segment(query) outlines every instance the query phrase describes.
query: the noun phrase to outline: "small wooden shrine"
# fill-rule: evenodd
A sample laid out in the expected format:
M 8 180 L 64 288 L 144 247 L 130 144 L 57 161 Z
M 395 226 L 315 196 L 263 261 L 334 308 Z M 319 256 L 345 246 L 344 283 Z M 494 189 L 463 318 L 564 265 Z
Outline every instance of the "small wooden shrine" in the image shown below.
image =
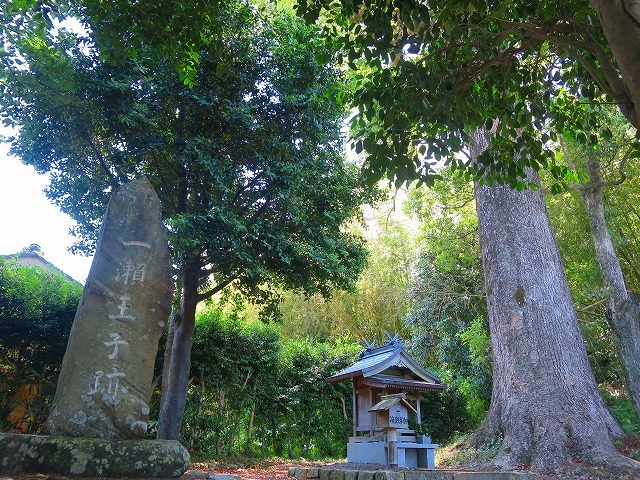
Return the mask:
M 327 379 L 331 384 L 353 378 L 353 435 L 349 440 L 347 447 L 348 463 L 370 463 L 390 466 L 435 468 L 434 454 L 438 445 L 432 444 L 429 436 L 417 435 L 409 426 L 411 416 L 418 426 L 421 422 L 421 401 L 423 392 L 443 390 L 445 387 L 437 376 L 417 363 L 406 351 L 398 335 L 392 337 L 387 333 L 388 339 L 383 346 L 376 347 L 375 342 L 368 344 L 355 363 Z

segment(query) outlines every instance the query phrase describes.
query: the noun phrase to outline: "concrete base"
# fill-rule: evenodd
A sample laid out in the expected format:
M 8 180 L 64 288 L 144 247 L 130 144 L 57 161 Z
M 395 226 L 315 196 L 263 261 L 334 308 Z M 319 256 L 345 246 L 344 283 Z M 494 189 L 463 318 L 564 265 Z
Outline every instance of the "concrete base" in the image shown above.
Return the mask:
M 387 465 L 386 443 L 381 441 L 382 442 L 351 442 L 347 443 L 347 458 L 349 463 L 361 463 Z
M 401 468 L 435 468 L 435 451 L 438 447 L 437 443 L 432 445 L 430 437 L 426 436 L 417 437 L 418 442 L 397 442 L 397 466 Z M 388 449 L 386 441 L 368 441 L 366 437 L 351 437 L 351 439 L 347 444 L 347 458 L 349 463 L 356 463 L 377 464 L 385 466 L 389 465 Z
M 110 477 L 159 477 L 168 478 L 181 476 L 189 465 L 189 455 L 185 448 L 177 441 L 153 440 L 132 440 L 114 441 L 90 438 L 79 438 L 33 435 L 0 434 L 0 473 L 32 473 Z

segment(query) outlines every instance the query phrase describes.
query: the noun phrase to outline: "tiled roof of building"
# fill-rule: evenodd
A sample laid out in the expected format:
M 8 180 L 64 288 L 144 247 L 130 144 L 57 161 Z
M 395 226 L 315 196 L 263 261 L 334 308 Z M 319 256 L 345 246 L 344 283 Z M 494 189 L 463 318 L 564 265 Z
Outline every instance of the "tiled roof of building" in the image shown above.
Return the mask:
M 30 251 L 28 252 L 23 252 L 7 255 L 0 255 L 1 258 L 7 262 L 11 262 L 14 261 L 20 265 L 25 266 L 31 266 L 38 267 L 45 270 L 52 271 L 62 274 L 67 280 L 81 285 L 82 284 L 70 276 L 47 260 L 37 252 Z
M 396 336 L 390 339 L 381 348 L 370 345 L 364 350 L 357 361 L 345 369 L 326 379 L 331 383 L 335 383 L 350 378 L 361 376 L 367 379 L 375 379 L 379 382 L 391 385 L 391 381 L 400 388 L 415 386 L 430 390 L 443 388 L 437 375 L 423 367 L 411 357 L 405 350 L 401 340 Z M 397 368 L 403 370 L 412 377 L 389 375 L 382 373 L 391 368 Z

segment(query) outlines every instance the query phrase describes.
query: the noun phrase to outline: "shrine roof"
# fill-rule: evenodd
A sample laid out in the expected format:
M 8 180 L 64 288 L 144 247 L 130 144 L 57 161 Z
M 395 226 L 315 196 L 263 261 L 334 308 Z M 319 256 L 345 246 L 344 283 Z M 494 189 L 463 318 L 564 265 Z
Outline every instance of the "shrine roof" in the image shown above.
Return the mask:
M 419 389 L 423 391 L 443 388 L 440 383 L 439 377 L 422 366 L 411 357 L 405 350 L 401 340 L 397 336 L 390 338 L 382 347 L 375 347 L 375 344 L 370 344 L 361 354 L 357 361 L 345 369 L 327 378 L 327 382 L 334 383 L 354 377 L 362 377 L 366 379 L 376 378 L 379 382 L 385 382 L 389 385 L 398 386 L 398 388 Z M 401 376 L 387 375 L 382 372 L 394 368 L 398 368 L 407 372 L 411 372 L 414 378 L 408 378 Z
M 404 398 L 395 396 L 388 396 L 383 398 L 380 402 L 375 405 L 368 410 L 370 412 L 374 412 L 388 410 L 393 406 L 399 403 L 403 404 L 407 409 L 412 411 L 413 413 L 417 413 L 416 409 L 408 402 Z
M 396 376 L 386 375 L 378 374 L 380 375 L 373 375 L 365 379 L 364 383 L 373 387 L 384 388 L 390 387 L 410 391 L 418 391 L 423 392 L 445 390 L 445 385 L 438 383 L 401 378 Z

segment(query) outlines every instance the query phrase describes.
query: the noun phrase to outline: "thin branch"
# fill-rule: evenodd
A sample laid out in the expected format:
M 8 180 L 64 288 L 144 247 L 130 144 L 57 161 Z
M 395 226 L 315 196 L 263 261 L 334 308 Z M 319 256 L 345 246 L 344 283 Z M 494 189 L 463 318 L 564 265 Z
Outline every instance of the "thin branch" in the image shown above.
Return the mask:
M 497 18 L 495 19 L 502 24 L 520 30 L 528 36 L 552 43 L 562 51 L 575 58 L 586 70 L 603 91 L 617 100 L 619 104 L 629 105 L 630 101 L 628 91 L 609 55 L 588 31 L 575 24 L 555 24 L 553 29 L 568 31 L 585 36 L 584 41 L 569 37 L 561 37 L 537 26 L 524 22 L 518 22 Z M 589 61 L 581 51 L 585 50 L 592 54 L 600 64 L 604 78 L 599 73 L 593 62 Z
M 166 180 L 160 167 L 160 163 L 159 163 L 155 153 L 153 150 L 149 150 L 147 155 L 150 160 L 150 163 L 155 165 L 156 170 L 160 179 L 161 184 L 167 193 L 168 194 L 169 192 L 168 182 Z M 174 211 L 177 211 L 177 205 L 175 200 L 172 195 L 167 195 L 164 198 L 169 200 L 172 206 Z
M 460 204 L 451 206 L 447 205 L 442 205 L 441 208 L 443 210 L 455 210 L 460 209 L 464 207 L 476 199 L 473 195 Z
M 114 188 L 118 188 L 119 184 L 118 180 L 109 169 L 106 164 L 103 156 L 95 145 L 90 135 L 86 135 L 89 137 L 85 139 L 88 143 L 90 148 L 96 156 L 100 166 L 104 173 L 108 176 L 110 180 L 110 185 Z
M 596 306 L 604 303 L 608 301 L 609 300 L 608 298 L 604 298 L 584 307 L 581 309 L 575 309 L 578 311 L 585 311 L 592 308 Z
M 250 369 L 244 381 L 242 389 L 246 388 L 247 384 L 254 372 L 253 368 L 251 371 Z
M 199 302 L 207 299 L 211 297 L 222 290 L 231 283 L 238 278 L 239 274 L 238 274 L 218 284 L 211 289 L 205 292 L 201 293 L 197 295 L 197 301 Z

